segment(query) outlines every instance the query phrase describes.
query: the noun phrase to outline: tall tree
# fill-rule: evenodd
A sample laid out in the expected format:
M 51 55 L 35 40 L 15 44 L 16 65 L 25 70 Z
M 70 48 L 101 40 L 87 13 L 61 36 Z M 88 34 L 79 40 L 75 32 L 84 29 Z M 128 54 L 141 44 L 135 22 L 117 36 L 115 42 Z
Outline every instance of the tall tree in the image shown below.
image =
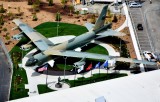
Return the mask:
M 0 7 L 0 13 L 4 13 L 5 11 L 4 6 L 3 8 L 3 4 L 1 4 Z
M 96 18 L 94 14 L 93 14 L 91 18 L 91 21 L 89 21 L 93 24 L 95 24 L 96 20 Z
M 61 20 L 60 13 L 58 11 L 56 14 L 56 18 L 55 19 L 56 21 L 60 21 Z
M 32 0 L 28 0 L 28 5 L 32 5 L 33 3 L 33 1 Z
M 73 10 L 74 12 L 74 7 L 75 6 L 71 5 L 69 7 L 70 12 L 69 14 L 71 17 Z
M 63 10 L 64 8 L 65 10 L 66 4 L 66 0 L 61 0 Z
M 4 23 L 3 14 L 1 14 L 0 17 L 0 25 L 3 25 Z
M 49 0 L 49 2 L 48 6 L 53 6 L 53 0 Z
M 33 19 L 31 20 L 36 21 L 38 20 L 36 13 L 33 14 Z

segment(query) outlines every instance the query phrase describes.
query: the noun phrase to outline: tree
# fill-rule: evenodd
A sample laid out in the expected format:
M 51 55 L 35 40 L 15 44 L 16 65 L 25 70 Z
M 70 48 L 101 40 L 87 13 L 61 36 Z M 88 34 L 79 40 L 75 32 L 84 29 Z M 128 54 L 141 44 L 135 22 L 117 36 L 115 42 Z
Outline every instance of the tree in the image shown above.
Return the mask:
M 70 14 L 68 15 L 72 16 L 72 13 L 74 9 L 74 6 L 72 5 L 69 6 Z
M 14 16 L 12 12 L 8 12 L 7 15 L 9 18 L 9 20 L 11 20 L 15 17 Z
M 5 11 L 4 6 L 3 8 L 3 4 L 1 4 L 0 7 L 0 13 L 4 13 Z
M 39 6 L 40 4 L 40 0 L 35 0 L 33 3 Z
M 66 0 L 61 0 L 63 10 L 64 8 L 65 10 L 66 4 Z
M 39 11 L 39 5 L 38 5 L 34 3 L 32 6 L 33 12 L 34 13 Z
M 17 9 L 19 14 L 21 12 L 21 8 L 19 7 Z
M 36 13 L 34 13 L 33 16 L 32 20 L 35 21 L 39 20 L 38 19 Z
M 107 17 L 110 18 L 111 16 L 111 12 L 109 8 L 107 11 Z
M 28 5 L 32 5 L 33 3 L 33 1 L 32 0 L 28 0 Z
M 60 13 L 58 12 L 56 13 L 56 17 L 55 21 L 60 21 L 61 20 Z
M 89 21 L 93 24 L 95 24 L 96 20 L 96 18 L 94 14 L 93 14 L 91 18 L 91 21 Z
M 78 10 L 74 13 L 76 14 L 76 18 L 79 18 L 79 14 L 80 12 Z
M 3 25 L 4 23 L 3 14 L 1 14 L 0 17 L 0 25 Z
M 53 0 L 49 0 L 49 2 L 48 6 L 53 6 Z

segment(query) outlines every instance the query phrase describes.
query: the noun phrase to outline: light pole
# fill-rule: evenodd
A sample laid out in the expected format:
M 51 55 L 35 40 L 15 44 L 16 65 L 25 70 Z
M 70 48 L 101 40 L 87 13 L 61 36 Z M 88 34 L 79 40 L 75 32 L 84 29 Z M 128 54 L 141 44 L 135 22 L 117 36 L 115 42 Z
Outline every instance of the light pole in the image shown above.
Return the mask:
M 58 16 L 57 19 L 58 17 L 57 22 L 57 37 L 58 35 L 58 30 L 60 18 L 60 13 L 58 11 L 57 16 Z
M 57 23 L 57 35 L 58 37 L 58 32 L 59 20 Z
M 65 76 L 66 64 L 67 57 L 62 57 L 65 59 L 65 63 L 64 72 L 64 83 L 65 81 Z

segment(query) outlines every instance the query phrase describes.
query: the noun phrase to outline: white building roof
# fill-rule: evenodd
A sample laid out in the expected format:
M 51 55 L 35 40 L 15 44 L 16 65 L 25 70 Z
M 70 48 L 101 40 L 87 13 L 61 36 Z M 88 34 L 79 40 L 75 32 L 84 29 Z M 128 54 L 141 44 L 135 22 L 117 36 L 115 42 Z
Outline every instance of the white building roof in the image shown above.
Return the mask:
M 96 83 L 87 85 L 85 85 L 73 88 L 61 90 L 60 91 L 52 92 L 44 94 L 26 98 L 15 100 L 11 101 L 14 102 L 46 102 L 44 101 L 51 102 L 95 102 L 95 99 L 99 97 L 104 97 L 106 101 L 107 102 L 160 102 L 160 70 L 155 70 L 157 71 L 147 72 L 143 73 L 120 78 L 110 80 Z

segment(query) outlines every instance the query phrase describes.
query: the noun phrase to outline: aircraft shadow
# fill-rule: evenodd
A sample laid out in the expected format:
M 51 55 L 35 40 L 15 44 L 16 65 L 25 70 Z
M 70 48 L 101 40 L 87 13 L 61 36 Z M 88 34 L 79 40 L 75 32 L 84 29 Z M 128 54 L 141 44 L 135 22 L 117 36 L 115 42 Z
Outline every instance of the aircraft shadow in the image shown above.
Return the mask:
M 64 71 L 60 71 L 48 70 L 48 75 L 60 76 L 64 75 Z M 67 71 L 65 71 L 65 75 L 73 75 L 73 72 Z M 44 71 L 43 74 L 47 74 L 47 71 Z
M 41 75 L 41 74 L 37 72 L 33 72 L 31 76 L 37 76 Z

